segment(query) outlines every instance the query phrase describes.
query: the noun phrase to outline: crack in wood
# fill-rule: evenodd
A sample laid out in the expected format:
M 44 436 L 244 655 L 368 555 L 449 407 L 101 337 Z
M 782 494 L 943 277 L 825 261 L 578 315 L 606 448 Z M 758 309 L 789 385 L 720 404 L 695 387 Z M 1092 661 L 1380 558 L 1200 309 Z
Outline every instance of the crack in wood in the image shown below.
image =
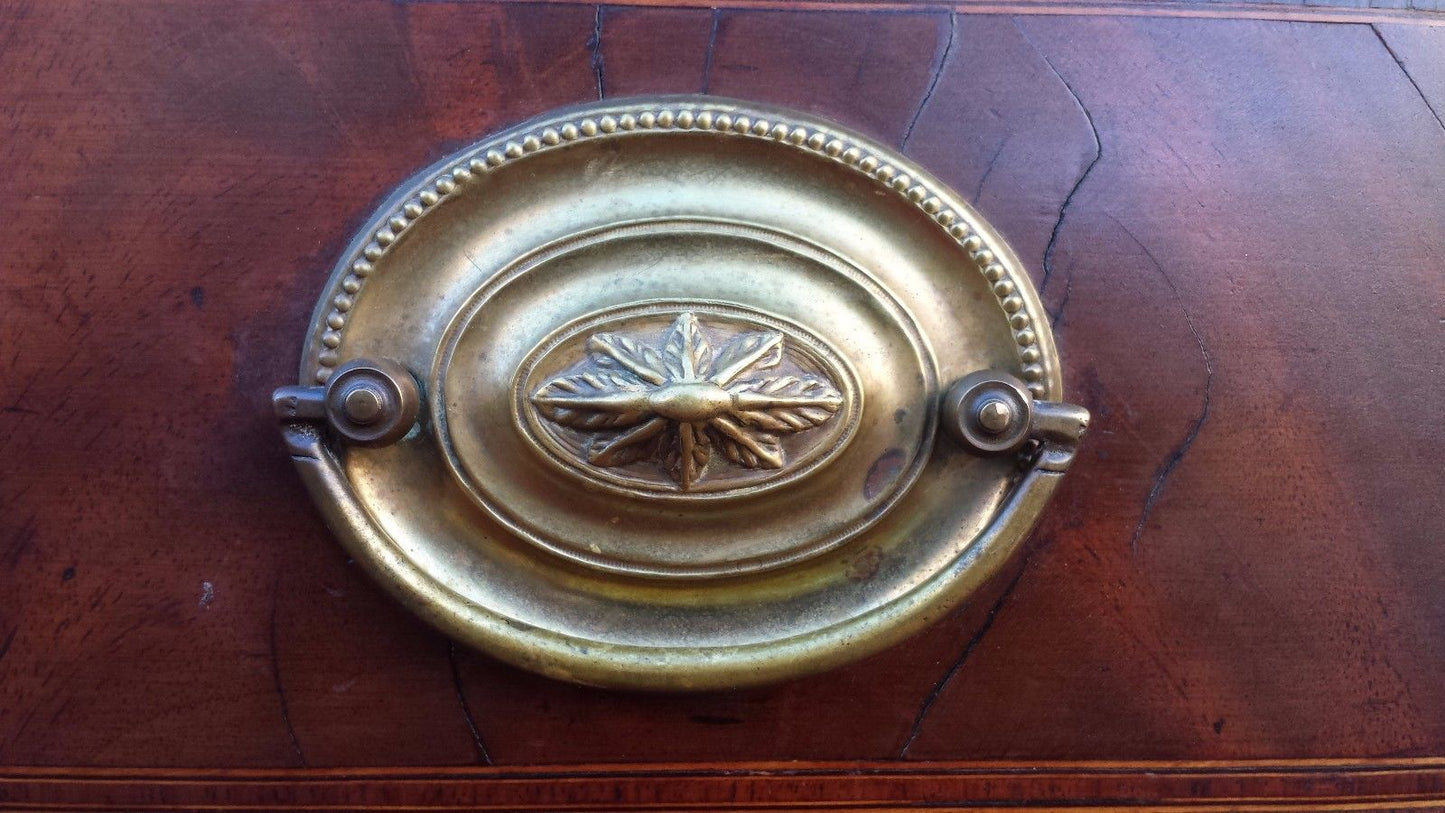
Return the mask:
M 1073 265 L 1071 262 L 1065 281 L 1065 289 L 1056 310 L 1050 317 L 1050 329 L 1056 332 L 1061 322 L 1067 307 L 1072 297 L 1073 281 Z
M 966 644 L 960 654 L 935 684 L 921 705 L 898 753 L 897 759 L 905 759 L 921 732 L 927 717 L 934 705 L 948 685 L 961 670 L 967 660 L 991 628 L 998 614 L 1020 581 L 1027 568 L 1032 556 L 1032 551 L 1026 556 L 1017 573 L 989 610 L 983 623 Z
M 987 165 L 978 182 L 971 201 L 975 206 L 978 204 L 987 181 L 993 171 L 1002 152 L 1013 137 L 1011 132 L 1001 140 L 988 161 Z
M 949 13 L 947 37 L 931 76 L 930 81 L 921 97 L 918 105 L 908 123 L 900 142 L 900 151 L 905 151 L 918 121 L 931 100 L 935 92 L 947 63 L 955 41 L 957 15 Z
M 603 100 L 605 93 L 604 60 L 602 52 L 602 36 L 604 13 L 605 6 L 599 4 L 595 8 L 593 33 L 586 43 L 591 56 L 591 66 L 594 73 L 598 100 Z
M 490 766 L 494 764 L 476 723 L 462 685 L 458 661 L 457 662 L 455 642 L 447 640 L 449 666 L 455 692 L 462 715 L 473 742 L 474 748 L 477 754 L 479 764 Z
M 280 576 L 279 572 L 273 581 L 272 600 L 269 621 L 269 649 L 271 668 L 275 689 L 278 698 L 280 714 L 289 740 L 301 767 L 308 767 L 307 760 L 301 747 L 289 713 L 289 704 L 280 672 L 276 628 L 276 614 L 278 601 Z
M 1383 35 L 1376 24 L 1372 23 L 1368 26 L 1415 90 L 1421 100 L 1443 130 L 1445 130 L 1445 120 L 1442 120 L 1440 113 L 1435 109 L 1401 59 Z
M 714 7 L 711 11 L 709 37 L 707 42 L 701 82 L 701 93 L 710 94 L 710 82 L 715 49 L 721 14 L 721 9 Z
M 1097 126 L 1089 110 L 1083 103 L 1081 98 L 1044 53 L 1019 24 L 1016 18 L 1011 17 L 1010 22 L 1032 49 L 1043 61 L 1069 94 L 1088 123 L 1094 143 L 1095 152 L 1093 157 L 1070 189 L 1060 207 L 1058 216 L 1048 239 L 1042 261 L 1042 275 L 1039 287 L 1039 294 L 1042 299 L 1052 276 L 1053 266 L 1053 254 L 1068 210 L 1075 196 L 1102 157 L 1102 144 Z M 1051 317 L 1051 325 L 1059 322 L 1062 306 Z
M 1181 442 L 1167 456 L 1156 472 L 1154 480 L 1129 543 L 1131 553 L 1136 552 L 1138 543 L 1144 531 L 1146 523 L 1169 477 L 1192 446 L 1210 414 L 1214 369 L 1208 348 L 1175 284 L 1162 265 L 1143 242 L 1138 239 L 1121 221 L 1108 215 L 1141 250 L 1167 284 L 1184 317 L 1201 354 L 1206 376 L 1200 412 L 1190 426 Z

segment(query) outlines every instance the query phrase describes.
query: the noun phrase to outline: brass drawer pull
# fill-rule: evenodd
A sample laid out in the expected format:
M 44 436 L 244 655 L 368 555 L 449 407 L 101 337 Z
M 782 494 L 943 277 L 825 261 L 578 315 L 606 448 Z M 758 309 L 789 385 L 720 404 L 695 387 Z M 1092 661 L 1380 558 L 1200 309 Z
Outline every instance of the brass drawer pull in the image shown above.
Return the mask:
M 451 634 L 515 663 L 560 678 L 610 686 L 689 689 L 760 683 L 834 666 L 896 642 L 962 600 L 1006 559 L 1032 527 L 1087 427 L 1087 411 L 1062 402 L 1059 364 L 1043 309 L 1012 251 L 976 212 L 926 172 L 881 144 L 801 113 L 708 97 L 657 97 L 604 102 L 545 115 L 452 155 L 401 186 L 341 258 L 317 306 L 303 355 L 300 383 L 274 392 L 275 413 L 303 479 L 349 552 L 412 609 Z

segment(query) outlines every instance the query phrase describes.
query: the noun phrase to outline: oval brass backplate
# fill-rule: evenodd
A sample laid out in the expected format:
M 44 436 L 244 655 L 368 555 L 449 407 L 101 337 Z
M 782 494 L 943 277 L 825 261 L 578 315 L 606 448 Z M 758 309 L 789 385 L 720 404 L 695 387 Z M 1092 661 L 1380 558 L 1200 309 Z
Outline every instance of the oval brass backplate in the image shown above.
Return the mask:
M 611 100 L 548 114 L 458 152 L 402 185 L 341 258 L 320 300 L 303 353 L 300 384 L 276 390 L 276 412 L 303 479 L 348 550 L 403 602 L 448 633 L 524 667 L 567 680 L 631 688 L 696 689 L 756 684 L 839 665 L 898 641 L 956 605 L 1002 564 L 1028 532 L 1073 455 L 1088 413 L 1062 402 L 1058 360 L 1039 300 L 1013 253 L 976 212 L 926 172 L 881 144 L 804 114 L 711 96 Z

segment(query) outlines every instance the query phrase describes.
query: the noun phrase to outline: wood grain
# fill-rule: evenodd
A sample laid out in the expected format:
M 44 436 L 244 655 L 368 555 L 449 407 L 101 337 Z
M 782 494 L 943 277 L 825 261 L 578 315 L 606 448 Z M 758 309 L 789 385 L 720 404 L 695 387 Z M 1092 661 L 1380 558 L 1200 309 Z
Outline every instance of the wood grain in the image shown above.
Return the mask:
M 827 10 L 805 3 L 709 8 L 566 4 L 326 2 L 208 5 L 142 0 L 103 5 L 64 0 L 0 5 L 0 216 L 8 227 L 0 272 L 0 755 L 8 800 L 26 804 L 241 805 L 288 799 L 318 807 L 463 805 L 506 787 L 531 789 L 498 805 L 603 804 L 608 786 L 662 794 L 639 804 L 782 803 L 834 788 L 878 809 L 903 799 L 985 805 L 997 794 L 1098 806 L 1203 796 L 1311 807 L 1305 792 L 1401 807 L 1440 795 L 1441 766 L 1402 758 L 1445 756 L 1445 514 L 1437 416 L 1445 410 L 1445 124 L 1445 32 L 1429 12 L 1269 6 L 1270 15 L 1337 13 L 1362 24 L 1254 19 L 1222 5 L 1153 4 L 1061 16 L 1021 2 L 1002 15 L 898 4 Z M 767 689 L 688 696 L 628 695 L 551 683 L 455 646 L 409 616 L 358 573 L 316 518 L 267 416 L 270 388 L 291 381 L 310 308 L 333 259 L 374 204 L 414 169 L 487 132 L 558 105 L 617 94 L 701 91 L 786 104 L 823 114 L 899 146 L 975 202 L 1029 263 L 1054 318 L 1071 394 L 1096 415 L 1086 451 L 1016 568 L 958 612 L 907 644 L 847 669 Z M 548 796 L 549 773 L 408 773 L 397 767 L 681 762 L 700 763 L 652 783 L 642 768 L 580 769 L 578 797 Z M 730 762 L 948 759 L 947 771 L 920 763 L 865 788 L 847 783 L 894 768 L 818 766 L 817 781 L 754 765 L 729 776 Z M 1179 760 L 1175 767 L 1059 768 L 1057 797 L 1039 760 Z M 1384 761 L 1298 768 L 1277 761 L 1329 757 Z M 952 760 L 1010 760 L 977 772 Z
M 1059 755 L 1077 747 L 1082 731 L 1114 755 L 1243 757 L 1326 752 L 1347 738 L 1357 753 L 1433 753 L 1439 748 L 1445 709 L 1434 691 L 1445 611 L 1438 588 L 1445 573 L 1431 546 L 1438 536 L 1440 469 L 1427 453 L 1432 430 L 1414 421 L 1361 430 L 1385 390 L 1408 392 L 1421 403 L 1441 403 L 1441 276 L 1433 247 L 1418 255 L 1402 247 L 1440 239 L 1443 132 L 1398 67 L 1365 26 L 1283 26 L 1249 21 L 1076 22 L 1030 19 L 1017 24 L 1060 71 L 1098 131 L 1101 157 L 1064 209 L 1044 298 L 1053 313 L 1072 391 L 1095 411 L 1089 473 L 1069 481 L 1042 530 L 1039 578 L 1025 580 L 993 632 L 1012 644 L 981 651 L 943 696 L 913 755 L 953 754 L 964 740 L 984 754 Z M 1390 138 L 1365 143 L 1326 135 L 1332 121 L 1397 121 Z M 1057 742 L 1018 734 L 1069 731 Z M 978 706 L 1007 688 L 1010 703 Z M 1120 333 L 1121 314 L 1134 314 L 1128 335 Z M 1108 54 L 1087 43 L 1110 42 Z
M 1077 764 L 1040 763 L 1029 767 L 984 763 L 923 763 L 902 767 L 895 763 L 748 763 L 722 769 L 665 763 L 642 769 L 603 765 L 523 769 L 252 770 L 248 771 L 18 770 L 0 774 L 0 804 L 38 810 L 217 809 L 356 810 L 868 810 L 872 811 L 1042 809 L 1080 811 L 1320 811 L 1374 809 L 1437 809 L 1445 789 L 1445 765 L 1434 759 L 1390 763 L 1306 762 L 1264 764 L 1097 763 Z

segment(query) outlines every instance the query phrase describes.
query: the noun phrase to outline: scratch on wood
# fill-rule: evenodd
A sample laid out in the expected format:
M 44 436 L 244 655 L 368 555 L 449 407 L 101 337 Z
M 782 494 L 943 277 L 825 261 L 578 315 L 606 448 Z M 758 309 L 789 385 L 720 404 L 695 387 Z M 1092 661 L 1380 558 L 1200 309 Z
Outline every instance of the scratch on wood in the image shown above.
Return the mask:
M 955 41 L 957 15 L 953 13 L 948 13 L 948 31 L 947 38 L 933 68 L 930 81 L 906 127 L 900 143 L 900 150 L 906 150 L 916 125 L 933 96 L 940 80 Z
M 1440 113 L 1435 109 L 1405 65 L 1403 61 L 1397 54 L 1383 35 L 1376 24 L 1371 23 L 1370 28 L 1412 86 L 1421 100 L 1443 130 L 1445 130 L 1445 120 L 1442 120 Z
M 8 541 L 9 549 L 6 560 L 6 566 L 13 571 L 24 553 L 28 551 L 39 533 L 35 515 L 31 514 L 14 533 Z
M 479 763 L 490 766 L 494 764 L 478 728 L 465 695 L 460 675 L 459 666 L 456 656 L 456 649 L 454 641 L 448 640 L 448 659 L 455 692 L 465 723 L 472 739 Z
M 594 27 L 592 34 L 587 43 L 591 56 L 591 65 L 594 73 L 598 100 L 602 100 L 605 95 L 604 64 L 602 49 L 602 34 L 604 14 L 604 6 L 598 4 L 595 8 Z
M 276 629 L 276 614 L 280 580 L 279 573 L 273 582 L 273 591 L 269 625 L 269 647 L 274 685 L 278 698 L 281 717 L 290 742 L 301 767 L 309 767 L 300 745 L 289 714 L 289 706 L 280 673 Z
M 911 748 L 920 734 L 924 723 L 932 708 L 947 686 L 962 668 L 970 656 L 991 628 L 1002 608 L 1020 581 L 1029 564 L 1029 558 L 1026 557 L 1019 570 L 989 611 L 983 623 L 974 635 L 966 644 L 960 654 L 936 683 L 924 700 L 898 753 L 899 760 L 906 758 Z
M 710 81 L 721 14 L 721 9 L 714 7 L 711 11 L 710 31 L 705 54 L 700 92 L 707 95 L 710 91 Z
M 1167 284 L 1183 315 L 1200 352 L 1206 375 L 1200 413 L 1192 422 L 1183 439 L 1167 456 L 1156 472 L 1154 480 L 1129 543 L 1131 553 L 1136 551 L 1147 521 L 1170 475 L 1194 443 L 1210 413 L 1214 370 L 1211 356 L 1203 337 L 1172 279 L 1149 249 L 1121 222 L 1109 216 L 1141 250 Z
M 1083 103 L 1081 98 L 1043 52 L 1018 23 L 1016 18 L 1011 17 L 1010 22 L 1032 49 L 1043 61 L 1069 94 L 1088 123 L 1094 144 L 1095 153 L 1093 157 L 1070 189 L 1060 207 L 1058 216 L 1049 236 L 1042 261 L 1043 269 L 1039 290 L 1041 297 L 1045 291 L 1051 278 L 1053 269 L 1053 255 L 1066 214 L 1075 196 L 1102 157 L 1102 144 L 1097 127 L 1088 108 Z M 1052 322 L 1057 322 L 1059 314 L 1055 313 L 1052 318 Z

